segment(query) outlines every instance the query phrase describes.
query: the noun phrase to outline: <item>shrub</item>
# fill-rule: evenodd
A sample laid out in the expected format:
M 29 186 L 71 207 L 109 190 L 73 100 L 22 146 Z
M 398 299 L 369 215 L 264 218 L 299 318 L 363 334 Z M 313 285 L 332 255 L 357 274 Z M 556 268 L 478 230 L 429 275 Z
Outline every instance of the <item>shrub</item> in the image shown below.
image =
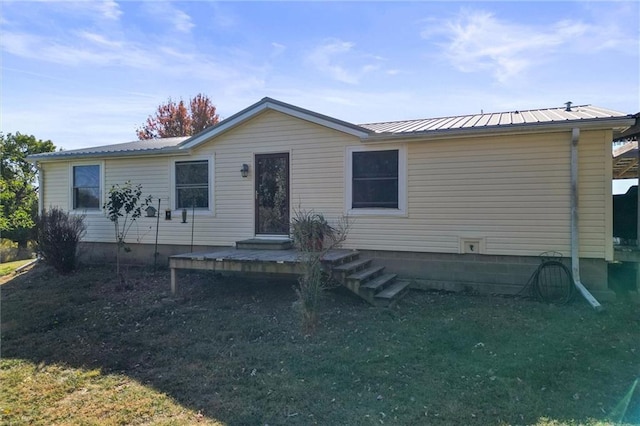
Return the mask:
M 57 207 L 53 207 L 46 211 L 38 218 L 37 229 L 37 234 L 38 252 L 45 262 L 53 267 L 60 273 L 65 274 L 74 270 L 77 263 L 77 246 L 86 229 L 84 222 L 84 215 L 70 215 Z

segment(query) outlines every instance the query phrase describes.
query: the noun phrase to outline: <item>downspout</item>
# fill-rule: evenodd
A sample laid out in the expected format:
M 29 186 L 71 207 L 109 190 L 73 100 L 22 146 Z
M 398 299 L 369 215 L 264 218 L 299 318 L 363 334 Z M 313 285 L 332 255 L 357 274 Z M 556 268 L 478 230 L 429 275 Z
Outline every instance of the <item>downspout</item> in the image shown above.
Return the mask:
M 36 166 L 38 175 L 38 215 L 41 216 L 43 212 L 44 208 L 44 171 L 40 162 L 36 162 Z
M 586 288 L 581 282 L 580 278 L 579 255 L 579 225 L 578 202 L 578 145 L 580 133 L 580 128 L 572 128 L 570 164 L 571 163 L 570 179 L 571 181 L 571 252 L 572 274 L 575 287 L 587 301 L 597 312 L 603 309 L 600 304 Z

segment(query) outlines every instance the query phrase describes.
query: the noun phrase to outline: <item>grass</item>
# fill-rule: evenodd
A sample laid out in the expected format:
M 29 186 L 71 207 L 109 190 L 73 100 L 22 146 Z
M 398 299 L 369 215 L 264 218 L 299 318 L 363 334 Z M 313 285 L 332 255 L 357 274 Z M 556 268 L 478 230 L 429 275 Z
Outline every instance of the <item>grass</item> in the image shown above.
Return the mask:
M 14 261 L 10 262 L 0 263 L 0 277 L 3 277 L 12 273 L 18 268 L 21 266 L 33 261 L 33 259 L 25 259 L 27 260 L 22 260 Z
M 40 265 L 2 285 L 2 359 L 0 363 L 0 424 L 292 424 L 479 424 L 553 424 L 637 424 L 640 420 L 640 389 L 627 396 L 640 372 L 640 307 L 625 303 L 606 304 L 607 311 L 597 314 L 584 303 L 558 307 L 520 299 L 413 292 L 391 310 L 371 308 L 342 291 L 328 293 L 321 308 L 319 330 L 312 336 L 303 335 L 293 303 L 296 297 L 291 283 L 216 277 L 212 274 L 180 274 L 178 297 L 170 297 L 167 271 L 155 274 L 143 269 L 129 269 L 128 278 L 134 289 L 116 292 L 115 268 L 88 268 L 64 278 Z M 625 400 L 629 405 L 624 414 L 615 407 Z

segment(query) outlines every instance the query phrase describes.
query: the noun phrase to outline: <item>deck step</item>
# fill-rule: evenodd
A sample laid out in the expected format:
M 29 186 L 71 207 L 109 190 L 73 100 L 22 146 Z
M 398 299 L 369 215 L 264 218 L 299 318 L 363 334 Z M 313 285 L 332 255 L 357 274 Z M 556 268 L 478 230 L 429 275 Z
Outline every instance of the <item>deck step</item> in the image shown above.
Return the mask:
M 322 261 L 327 264 L 331 265 L 333 269 L 340 265 L 353 261 L 358 258 L 360 252 L 356 251 L 334 251 L 326 253 L 323 257 Z
M 386 273 L 388 274 L 383 274 L 367 282 L 360 286 L 361 291 L 363 289 L 374 292 L 374 293 L 379 292 L 383 290 L 390 284 L 394 281 L 397 276 L 397 274 Z
M 348 281 L 359 281 L 364 286 L 363 282 L 371 279 L 376 277 L 384 270 L 384 266 L 378 266 L 376 267 L 371 267 L 361 270 L 350 275 L 347 278 Z
M 287 250 L 292 248 L 294 243 L 289 239 L 267 239 L 253 238 L 236 242 L 236 248 L 244 250 Z
M 398 281 L 393 284 L 379 293 L 374 296 L 375 304 L 383 306 L 388 306 L 399 299 L 406 290 L 408 292 L 409 282 Z
M 350 273 L 367 267 L 371 263 L 371 259 L 358 259 L 356 260 L 342 264 L 332 268 L 334 272 L 345 273 Z

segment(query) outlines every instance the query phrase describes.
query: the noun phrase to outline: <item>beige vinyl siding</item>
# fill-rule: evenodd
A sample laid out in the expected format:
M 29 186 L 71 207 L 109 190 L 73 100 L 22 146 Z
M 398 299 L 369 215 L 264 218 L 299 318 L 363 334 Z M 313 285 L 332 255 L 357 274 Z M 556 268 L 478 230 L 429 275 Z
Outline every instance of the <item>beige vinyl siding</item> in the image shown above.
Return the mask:
M 337 218 L 343 212 L 344 186 L 343 175 L 345 146 L 360 143 L 357 138 L 275 112 L 268 111 L 193 151 L 192 156 L 207 156 L 215 159 L 214 170 L 213 212 L 196 212 L 195 220 L 194 245 L 233 245 L 237 240 L 254 237 L 254 154 L 285 152 L 290 153 L 291 203 L 294 210 L 299 205 L 307 209 L 315 209 Z M 152 195 L 155 208 L 159 196 L 162 200 L 159 225 L 159 244 L 181 244 L 187 246 L 191 244 L 192 212 L 188 211 L 188 223 L 181 223 L 181 211 L 173 211 L 171 221 L 164 220 L 164 210 L 172 201 L 174 188 L 170 187 L 170 177 L 173 160 L 186 160 L 191 157 L 138 157 L 105 160 L 104 192 L 114 184 L 122 184 L 128 180 L 143 187 L 143 196 Z M 113 225 L 103 213 L 87 215 L 87 241 L 114 242 Z M 69 207 L 69 163 L 61 163 L 63 171 L 58 166 L 52 168 L 65 179 L 55 184 L 47 174 L 47 199 L 55 195 L 56 202 L 65 208 Z M 142 217 L 131 229 L 127 238 L 128 243 L 155 243 L 156 218 Z M 250 175 L 246 179 L 240 176 L 240 166 L 245 163 L 250 165 Z
M 66 162 L 49 162 L 43 164 L 42 167 L 44 174 L 44 187 L 42 205 L 45 210 L 51 207 L 58 207 L 67 210 L 69 209 L 70 179 L 69 164 Z
M 345 146 L 360 143 L 357 138 L 276 112 L 268 111 L 255 118 L 194 151 L 194 155 L 210 155 L 216 153 L 216 214 L 210 234 L 216 244 L 231 245 L 237 240 L 254 237 L 254 183 L 255 175 L 254 154 L 289 152 L 290 157 L 290 196 L 292 211 L 300 206 L 306 209 L 314 209 L 334 217 L 341 216 L 343 209 L 344 182 L 343 178 Z M 250 165 L 250 175 L 246 179 L 240 176 L 240 166 L 245 163 Z
M 418 141 L 396 145 L 407 152 L 407 214 L 403 216 L 354 216 L 346 248 L 428 252 L 459 253 L 461 238 L 483 238 L 486 254 L 507 255 L 533 255 L 552 250 L 570 255 L 570 131 L 552 133 L 475 137 L 435 141 Z M 348 147 L 363 146 L 358 138 L 274 111 L 266 111 L 243 124 L 194 149 L 192 155 L 214 158 L 214 210 L 210 213 L 196 213 L 194 245 L 233 245 L 234 241 L 254 237 L 254 154 L 288 152 L 290 156 L 290 196 L 292 212 L 299 207 L 316 210 L 334 221 L 345 213 L 345 157 Z M 611 131 L 583 131 L 580 140 L 580 248 L 582 257 L 609 258 L 611 249 L 611 224 L 610 151 Z M 173 196 L 170 181 L 172 159 L 165 157 L 142 157 L 105 160 L 105 191 L 113 184 L 130 180 L 143 185 L 144 194 L 162 198 L 159 240 L 160 244 L 191 244 L 191 211 L 187 224 L 181 224 L 180 211 L 173 211 L 173 221 L 164 221 L 164 210 Z M 67 163 L 47 163 L 46 201 L 68 207 L 68 167 Z M 113 241 L 113 225 L 102 215 L 93 215 L 88 219 L 89 225 L 86 241 Z M 156 219 L 143 218 L 132 229 L 127 242 L 154 243 Z M 249 177 L 241 178 L 240 169 L 246 162 L 250 167 Z
M 371 249 L 459 253 L 461 238 L 485 239 L 485 254 L 508 255 L 534 255 L 553 250 L 568 256 L 570 249 L 570 132 L 416 142 L 408 144 L 408 217 L 356 217 L 348 246 Z M 580 256 L 602 258 L 606 256 L 608 219 L 605 200 L 612 195 L 607 190 L 606 163 L 609 158 L 603 155 L 607 135 L 602 132 L 583 132 L 580 142 Z
M 580 250 L 581 256 L 601 258 L 612 261 L 613 255 L 612 230 L 612 194 L 611 181 L 612 177 L 611 152 L 612 135 L 610 131 L 593 131 L 581 133 L 579 145 L 579 178 Z

